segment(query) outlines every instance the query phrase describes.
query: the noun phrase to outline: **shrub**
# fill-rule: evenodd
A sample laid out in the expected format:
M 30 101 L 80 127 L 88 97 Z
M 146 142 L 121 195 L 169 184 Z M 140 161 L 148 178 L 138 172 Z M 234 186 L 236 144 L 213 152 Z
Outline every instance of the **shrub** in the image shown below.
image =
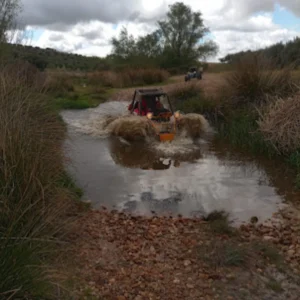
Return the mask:
M 48 258 L 57 245 L 58 239 L 65 229 L 64 222 L 66 211 L 70 209 L 71 194 L 59 184 L 64 173 L 64 158 L 61 146 L 64 140 L 65 128 L 58 116 L 48 108 L 46 101 L 37 86 L 28 86 L 23 79 L 10 69 L 1 69 L 0 74 L 0 214 L 0 264 L 1 268 L 0 277 L 0 298 L 25 298 L 36 297 L 40 299 L 52 291 L 51 286 L 52 276 L 49 271 Z
M 61 74 L 58 73 L 54 74 L 48 75 L 47 80 L 45 86 L 46 91 L 55 97 L 63 97 L 68 95 L 69 93 L 74 92 L 74 86 L 73 79 L 69 76 L 65 74 Z
M 300 94 L 294 96 L 287 99 L 277 99 L 269 105 L 261 115 L 259 122 L 259 128 L 262 133 L 267 141 L 272 143 L 280 153 L 288 153 L 299 150 L 300 148 Z
M 168 79 L 169 75 L 165 70 L 155 69 L 126 69 L 128 70 L 117 71 L 119 72 L 110 71 L 94 72 L 87 75 L 88 84 L 93 85 L 102 85 L 106 87 L 117 88 L 121 88 L 142 85 L 146 85 L 163 82 Z
M 268 96 L 286 97 L 294 92 L 296 87 L 292 79 L 291 70 L 287 68 L 279 70 L 275 68 L 275 63 L 267 59 L 261 55 L 250 54 L 241 58 L 235 65 L 235 70 L 231 72 L 225 77 L 226 81 L 227 92 L 230 96 L 230 99 L 234 107 L 252 104 L 259 105 L 266 102 Z
M 218 112 L 219 108 L 219 104 L 217 99 L 213 98 L 209 98 L 205 96 L 201 87 L 197 83 L 192 82 L 188 83 L 185 83 L 173 85 L 164 89 L 167 91 L 175 110 L 179 110 L 185 113 L 195 113 L 204 115 L 206 119 L 211 122 L 215 122 Z
M 179 102 L 183 102 L 192 98 L 200 98 L 203 94 L 202 88 L 194 82 L 189 82 L 191 83 L 184 83 L 168 86 L 165 89 L 169 95 L 169 96 L 173 102 L 177 103 Z

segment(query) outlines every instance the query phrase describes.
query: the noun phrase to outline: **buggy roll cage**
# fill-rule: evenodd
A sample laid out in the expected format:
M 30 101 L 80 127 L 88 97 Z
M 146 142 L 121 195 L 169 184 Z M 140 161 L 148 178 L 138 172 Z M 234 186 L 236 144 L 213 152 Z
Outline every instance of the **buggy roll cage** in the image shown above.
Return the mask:
M 166 97 L 172 114 L 174 114 L 174 112 L 173 107 L 169 98 L 169 97 L 166 92 L 165 92 L 161 89 L 136 89 L 133 96 L 131 104 L 131 108 L 130 112 L 132 113 L 134 110 L 137 102 L 138 104 L 139 114 L 141 114 L 141 103 L 143 98 L 149 98 L 145 100 L 147 101 L 150 97 L 150 102 L 155 98 L 153 97 L 158 97 L 162 96 Z M 136 100 L 137 96 L 139 98 Z M 147 103 L 147 107 L 148 105 L 149 103 Z

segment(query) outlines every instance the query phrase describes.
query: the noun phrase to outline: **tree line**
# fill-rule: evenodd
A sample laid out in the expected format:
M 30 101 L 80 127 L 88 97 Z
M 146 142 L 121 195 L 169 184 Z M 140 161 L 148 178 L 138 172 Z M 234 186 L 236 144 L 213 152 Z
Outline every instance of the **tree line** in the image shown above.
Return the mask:
M 60 69 L 88 71 L 103 70 L 110 68 L 109 63 L 105 58 L 95 57 L 89 57 L 77 54 L 73 54 L 59 51 L 49 48 L 43 49 L 41 48 L 18 44 L 6 44 L 2 46 L 2 58 L 7 62 L 12 62 L 18 60 L 27 61 L 34 65 L 43 72 L 46 68 L 53 69 Z

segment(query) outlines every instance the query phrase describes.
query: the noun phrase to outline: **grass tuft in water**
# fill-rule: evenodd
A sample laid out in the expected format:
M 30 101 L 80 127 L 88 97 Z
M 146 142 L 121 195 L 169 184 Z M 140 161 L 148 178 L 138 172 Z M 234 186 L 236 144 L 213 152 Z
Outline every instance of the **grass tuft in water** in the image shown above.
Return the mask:
M 212 231 L 216 234 L 222 234 L 233 235 L 236 231 L 232 228 L 231 223 L 229 220 L 229 214 L 228 214 L 223 211 L 214 211 L 204 218 L 205 221 L 209 222 L 209 225 Z
M 224 138 L 230 141 L 230 143 L 243 149 L 246 149 L 255 153 L 271 156 L 278 155 L 274 147 L 266 142 L 262 134 L 259 132 L 256 117 L 253 113 L 241 112 L 236 114 L 231 114 L 231 115 L 226 122 L 222 122 L 222 121 L 217 124 L 218 130 L 218 138 Z

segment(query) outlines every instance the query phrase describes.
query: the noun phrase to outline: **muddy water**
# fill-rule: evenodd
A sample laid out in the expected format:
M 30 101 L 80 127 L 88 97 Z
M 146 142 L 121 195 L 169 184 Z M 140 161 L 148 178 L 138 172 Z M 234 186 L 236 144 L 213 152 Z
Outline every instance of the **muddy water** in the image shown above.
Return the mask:
M 257 158 L 234 150 L 224 143 L 218 142 L 214 139 L 193 141 L 186 138 L 180 138 L 172 144 L 140 143 L 130 143 L 122 139 L 109 137 L 101 127 L 102 118 L 106 114 L 119 114 L 124 112 L 125 104 L 110 102 L 97 108 L 83 111 L 64 111 L 62 116 L 69 125 L 69 138 L 66 142 L 67 151 L 72 163 L 69 167 L 79 184 L 85 191 L 84 197 L 92 202 L 95 207 L 105 206 L 133 213 L 146 215 L 157 214 L 180 214 L 186 216 L 199 216 L 204 215 L 214 210 L 224 210 L 230 213 L 231 217 L 239 221 L 247 221 L 253 216 L 257 216 L 261 222 L 268 218 L 283 205 L 284 201 L 293 197 L 291 176 L 282 165 L 276 162 Z

